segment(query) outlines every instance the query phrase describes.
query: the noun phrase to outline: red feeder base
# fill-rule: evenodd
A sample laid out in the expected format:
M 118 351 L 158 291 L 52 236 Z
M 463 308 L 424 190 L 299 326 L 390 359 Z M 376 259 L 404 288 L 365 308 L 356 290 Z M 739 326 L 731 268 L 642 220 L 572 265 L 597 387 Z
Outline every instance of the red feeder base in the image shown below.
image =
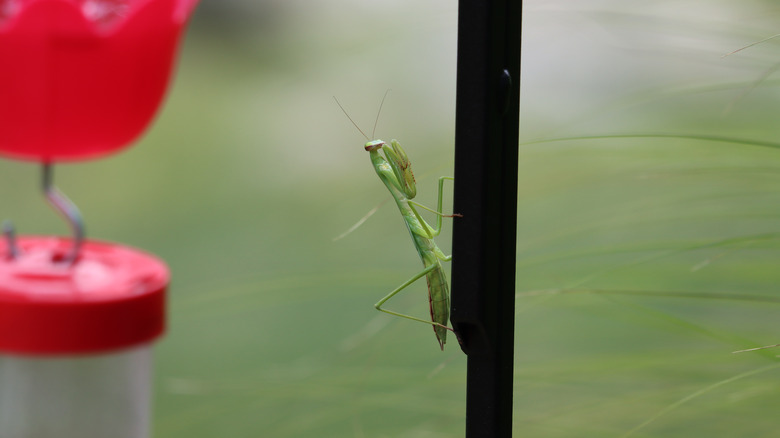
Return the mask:
M 5 242 L 0 242 L 0 352 L 25 355 L 68 355 L 93 353 L 121 349 L 149 342 L 160 335 L 164 330 L 165 308 L 165 291 L 169 281 L 169 272 L 165 264 L 155 257 L 134 249 L 109 243 L 84 241 L 77 263 L 71 264 L 62 261 L 71 249 L 72 242 L 66 238 L 22 236 L 18 240 L 19 253 L 15 258 L 10 255 Z

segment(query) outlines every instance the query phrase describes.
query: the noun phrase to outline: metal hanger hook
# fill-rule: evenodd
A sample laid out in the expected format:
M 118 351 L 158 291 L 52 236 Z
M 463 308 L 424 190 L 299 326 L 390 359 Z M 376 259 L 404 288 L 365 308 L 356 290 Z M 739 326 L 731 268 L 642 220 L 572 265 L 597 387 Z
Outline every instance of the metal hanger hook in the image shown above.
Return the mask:
M 47 162 L 43 164 L 43 190 L 49 204 L 67 220 L 72 230 L 73 236 L 73 244 L 70 253 L 61 261 L 72 265 L 77 261 L 84 240 L 85 232 L 85 228 L 81 213 L 75 204 L 65 195 L 56 188 L 53 184 L 53 165 Z
M 15 229 L 13 223 L 9 220 L 4 220 L 2 227 L 2 231 L 5 238 L 8 254 L 8 258 L 12 260 L 17 258 L 20 252 L 16 242 L 16 238 Z

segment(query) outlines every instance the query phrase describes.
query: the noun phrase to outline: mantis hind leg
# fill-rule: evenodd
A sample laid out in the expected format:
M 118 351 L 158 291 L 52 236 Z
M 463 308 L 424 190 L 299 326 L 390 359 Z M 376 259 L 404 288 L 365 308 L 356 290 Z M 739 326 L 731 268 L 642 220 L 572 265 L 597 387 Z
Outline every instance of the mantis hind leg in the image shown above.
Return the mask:
M 414 321 L 421 322 L 425 324 L 443 328 L 452 331 L 452 329 L 446 326 L 433 321 L 427 320 L 420 318 L 385 309 L 381 307 L 386 302 L 411 284 L 418 280 L 437 267 L 438 265 L 434 264 L 427 267 L 417 274 L 402 284 L 377 302 L 374 306 L 379 311 L 392 315 Z

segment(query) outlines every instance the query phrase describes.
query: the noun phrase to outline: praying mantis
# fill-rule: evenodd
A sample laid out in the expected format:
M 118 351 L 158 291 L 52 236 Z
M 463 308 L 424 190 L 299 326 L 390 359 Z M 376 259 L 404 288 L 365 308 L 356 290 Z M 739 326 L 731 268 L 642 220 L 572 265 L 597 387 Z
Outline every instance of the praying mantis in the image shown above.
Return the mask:
M 377 174 L 392 196 L 400 212 L 424 267 L 421 271 L 382 298 L 375 304 L 375 308 L 382 312 L 432 326 L 439 345 L 443 351 L 446 341 L 447 331 L 453 331 L 447 325 L 449 317 L 450 305 L 449 288 L 446 276 L 441 263 L 451 261 L 452 256 L 445 255 L 433 239 L 441 233 L 442 217 L 463 217 L 459 214 L 442 215 L 443 184 L 445 180 L 453 180 L 453 177 L 441 176 L 438 181 L 438 202 L 435 211 L 412 200 L 416 197 L 416 185 L 409 158 L 396 140 L 391 140 L 390 144 L 378 139 L 371 140 L 357 125 L 336 98 L 336 102 L 352 123 L 368 141 L 363 147 L 369 152 L 372 164 Z M 387 301 L 424 276 L 428 285 L 428 293 L 431 321 L 386 309 L 382 307 Z M 432 227 L 419 215 L 418 207 L 436 214 L 436 226 Z M 377 116 L 377 122 L 384 102 L 383 97 Z

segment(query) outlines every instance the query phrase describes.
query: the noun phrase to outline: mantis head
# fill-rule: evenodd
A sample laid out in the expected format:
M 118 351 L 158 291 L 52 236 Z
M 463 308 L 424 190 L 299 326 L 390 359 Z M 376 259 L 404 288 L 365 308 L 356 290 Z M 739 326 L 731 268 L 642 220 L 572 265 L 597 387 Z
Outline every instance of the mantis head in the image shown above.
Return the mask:
M 367 142 L 364 147 L 366 151 L 370 151 L 369 152 L 378 150 L 387 144 L 382 140 L 374 140 Z

